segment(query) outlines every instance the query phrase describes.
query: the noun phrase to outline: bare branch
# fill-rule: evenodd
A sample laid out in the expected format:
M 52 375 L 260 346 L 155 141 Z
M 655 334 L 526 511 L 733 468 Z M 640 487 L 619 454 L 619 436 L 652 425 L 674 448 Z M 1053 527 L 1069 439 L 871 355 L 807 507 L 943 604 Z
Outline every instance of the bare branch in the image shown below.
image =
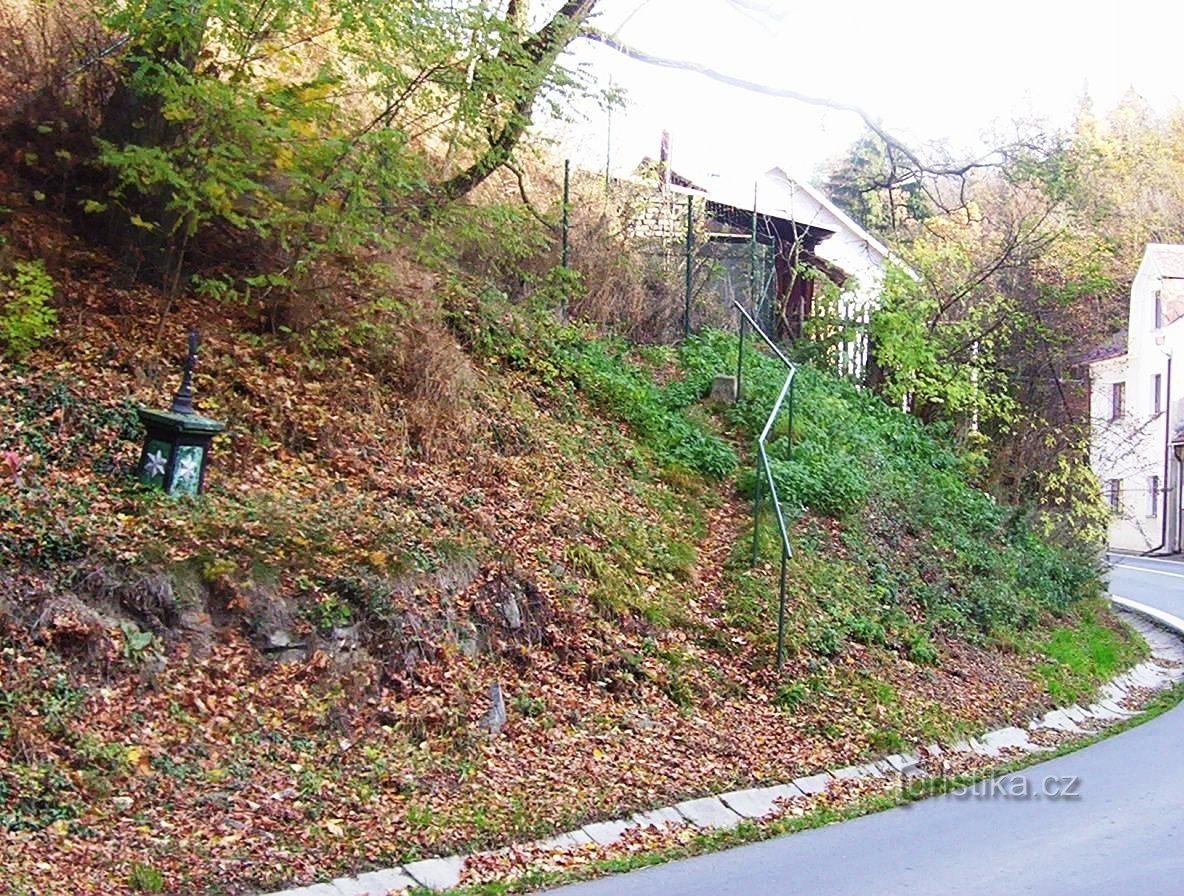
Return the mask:
M 856 105 L 787 88 L 774 87 L 723 73 L 699 63 L 653 55 L 627 44 L 597 29 L 586 28 L 581 31 L 582 37 L 601 44 L 627 57 L 650 65 L 698 74 L 728 86 L 771 97 L 791 100 L 806 104 L 854 114 L 887 146 L 910 163 L 915 172 L 940 177 L 964 177 L 975 170 L 995 167 L 1000 163 L 992 158 L 996 153 L 979 159 L 955 165 L 936 165 L 925 161 L 904 142 L 890 133 L 868 112 Z

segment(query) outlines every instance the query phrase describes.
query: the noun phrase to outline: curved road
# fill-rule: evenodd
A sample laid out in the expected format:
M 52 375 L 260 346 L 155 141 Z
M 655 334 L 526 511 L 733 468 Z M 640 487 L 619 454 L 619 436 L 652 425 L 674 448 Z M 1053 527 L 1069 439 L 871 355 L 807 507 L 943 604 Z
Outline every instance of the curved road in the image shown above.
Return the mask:
M 942 796 L 844 823 L 551 891 L 564 896 L 763 896 L 835 896 L 1005 894 L 1128 896 L 1143 894 L 1184 896 L 1184 704 L 1148 723 L 1088 748 L 998 780 L 1008 793 L 1044 794 L 1046 780 L 1059 790 L 1075 779 L 1079 796 L 1069 799 L 1004 798 L 997 792 L 966 797 Z M 1111 592 L 1184 617 L 1184 563 L 1117 556 L 1110 578 Z

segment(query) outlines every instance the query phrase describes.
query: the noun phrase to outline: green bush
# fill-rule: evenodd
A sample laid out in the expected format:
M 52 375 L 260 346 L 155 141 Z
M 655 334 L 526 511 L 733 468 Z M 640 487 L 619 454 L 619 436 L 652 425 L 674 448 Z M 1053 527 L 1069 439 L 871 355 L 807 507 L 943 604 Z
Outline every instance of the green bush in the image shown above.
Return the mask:
M 0 288 L 3 292 L 3 305 L 0 309 L 0 345 L 12 356 L 20 358 L 52 333 L 57 314 L 50 304 L 54 290 L 54 283 L 40 259 L 31 262 L 17 261 L 10 274 L 0 276 Z
M 864 572 L 872 587 L 849 583 L 842 629 L 830 625 L 810 639 L 812 650 L 825 656 L 840 650 L 845 639 L 874 643 L 884 639 L 898 644 L 914 662 L 935 663 L 938 653 L 927 635 L 893 614 L 884 615 L 885 601 L 923 609 L 931 626 L 984 634 L 1033 627 L 1045 613 L 1062 613 L 1082 598 L 1096 594 L 1099 588 L 1094 548 L 1086 542 L 1052 544 L 1039 537 L 1040 516 L 1026 509 L 1004 506 L 972 484 L 982 465 L 979 454 L 961 454 L 943 429 L 926 426 L 867 391 L 805 364 L 796 373 L 792 433 L 788 433 L 788 412 L 778 419 L 769 451 L 773 476 L 788 517 L 797 509 L 842 521 L 842 540 L 849 553 L 839 561 Z M 739 440 L 752 444 L 764 426 L 787 376 L 782 362 L 761 351 L 745 349 L 742 400 L 721 412 Z M 706 394 L 714 374 L 736 370 L 737 342 L 735 335 L 712 330 L 687 339 L 677 355 L 684 378 L 662 390 L 668 407 L 682 406 Z M 835 595 L 835 587 L 811 579 L 803 550 L 792 561 L 799 586 L 816 595 Z M 740 492 L 752 496 L 756 480 L 755 462 L 739 473 Z M 892 556 L 892 580 L 887 582 L 876 558 Z M 823 541 L 811 550 L 835 551 Z M 798 520 L 799 539 L 809 516 Z

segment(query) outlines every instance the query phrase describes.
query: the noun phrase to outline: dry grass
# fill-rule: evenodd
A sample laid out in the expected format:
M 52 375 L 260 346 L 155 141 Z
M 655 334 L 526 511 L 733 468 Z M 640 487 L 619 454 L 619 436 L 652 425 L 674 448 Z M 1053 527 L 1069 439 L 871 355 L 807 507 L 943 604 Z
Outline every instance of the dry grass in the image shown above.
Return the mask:
M 572 300 L 570 310 L 573 315 L 614 329 L 636 342 L 661 342 L 673 340 L 681 331 L 684 297 L 677 257 L 664 264 L 670 254 L 661 245 L 649 246 L 627 242 L 623 234 L 623 223 L 615 210 L 589 206 L 574 208 L 571 247 L 572 265 L 582 276 L 586 289 Z
M 478 383 L 477 376 L 466 355 L 451 334 L 436 320 L 412 320 L 406 327 L 397 352 L 398 364 L 397 373 L 403 399 L 403 410 L 411 446 L 426 458 L 463 454 L 476 428 L 474 401 Z
M 113 73 L 103 54 L 117 39 L 104 30 L 97 19 L 94 5 L 83 0 L 3 0 L 0 4 L 0 117 L 9 122 L 24 120 L 34 123 L 67 121 L 79 116 L 95 121 L 114 84 Z

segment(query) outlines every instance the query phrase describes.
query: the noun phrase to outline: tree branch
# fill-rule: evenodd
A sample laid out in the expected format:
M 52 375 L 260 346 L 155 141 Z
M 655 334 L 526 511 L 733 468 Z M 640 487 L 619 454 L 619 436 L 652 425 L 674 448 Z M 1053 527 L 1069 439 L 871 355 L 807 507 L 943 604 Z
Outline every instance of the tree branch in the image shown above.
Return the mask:
M 997 167 L 997 163 L 987 157 L 951 166 L 936 165 L 926 162 L 904 142 L 893 135 L 865 110 L 856 105 L 787 88 L 774 87 L 717 71 L 703 64 L 653 55 L 623 42 L 597 29 L 584 28 L 579 36 L 603 45 L 629 58 L 649 65 L 698 74 L 728 86 L 771 97 L 790 100 L 856 115 L 885 145 L 909 162 L 917 172 L 939 177 L 963 177 L 978 169 Z

